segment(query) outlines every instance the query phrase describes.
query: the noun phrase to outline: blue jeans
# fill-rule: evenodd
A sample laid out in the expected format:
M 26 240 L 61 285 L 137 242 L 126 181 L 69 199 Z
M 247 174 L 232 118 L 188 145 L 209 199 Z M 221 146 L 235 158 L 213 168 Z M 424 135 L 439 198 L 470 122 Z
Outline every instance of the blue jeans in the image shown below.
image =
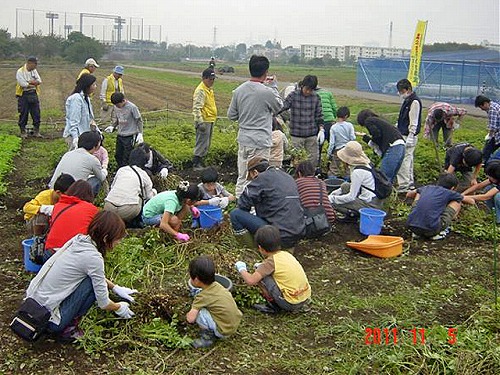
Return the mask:
M 200 328 L 204 330 L 208 330 L 212 331 L 215 335 L 215 336 L 219 338 L 223 338 L 225 337 L 221 334 L 220 334 L 217 328 L 217 326 L 210 313 L 206 308 L 203 308 L 199 310 L 199 312 L 196 321 Z
M 498 145 L 494 137 L 489 140 L 485 142 L 482 152 L 483 152 L 483 159 L 485 163 L 489 160 L 490 156 L 500 147 L 500 142 Z
M 163 214 L 159 214 L 161 215 L 157 215 L 150 218 L 146 217 L 143 214 L 142 216 L 142 220 L 145 225 L 154 226 L 158 226 L 160 223 L 162 219 Z
M 48 325 L 48 330 L 55 333 L 63 331 L 75 318 L 85 315 L 96 300 L 95 295 L 90 277 L 86 277 L 70 295 L 61 303 L 59 308 L 60 310 L 61 320 L 59 324 L 57 325 L 50 321 Z
M 249 231 L 249 232 L 253 234 L 260 228 L 269 224 L 265 220 L 242 209 L 237 208 L 230 212 L 230 218 L 233 229 L 237 232 L 245 229 Z
M 91 186 L 92 187 L 92 191 L 94 195 L 94 199 L 98 194 L 102 185 L 102 183 L 97 177 L 93 176 L 89 178 L 88 177 L 87 181 Z
M 381 170 L 392 183 L 398 172 L 402 164 L 405 152 L 405 144 L 399 144 L 388 148 L 383 157 L 381 163 Z
M 497 193 L 492 199 L 488 200 L 485 202 L 487 206 L 488 207 L 495 210 L 496 222 L 496 224 L 500 224 L 500 193 Z M 485 190 L 488 191 L 492 188 L 493 188 L 493 185 L 489 185 Z

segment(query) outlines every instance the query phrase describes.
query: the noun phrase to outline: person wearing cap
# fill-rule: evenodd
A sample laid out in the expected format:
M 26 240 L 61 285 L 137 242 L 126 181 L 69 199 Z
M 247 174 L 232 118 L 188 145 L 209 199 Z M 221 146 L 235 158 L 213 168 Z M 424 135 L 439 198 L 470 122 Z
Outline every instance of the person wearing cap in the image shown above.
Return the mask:
M 281 109 L 282 100 L 277 89 L 277 83 L 275 79 L 267 80 L 269 65 L 269 60 L 264 56 L 253 55 L 249 62 L 249 68 L 251 79 L 241 85 L 234 90 L 227 114 L 229 119 L 238 122 L 238 177 L 235 192 L 237 198 L 242 194 L 245 186 L 248 182 L 246 178 L 247 163 L 252 157 L 259 156 L 269 159 L 272 146 L 272 117 Z
M 94 58 L 90 58 L 85 61 L 85 66 L 80 72 L 77 77 L 77 81 L 83 74 L 93 74 L 95 71 L 99 66 Z
M 278 168 L 270 166 L 267 159 L 258 156 L 250 159 L 247 165 L 247 178 L 249 182 L 238 200 L 237 208 L 230 213 L 231 222 L 236 237 L 242 245 L 252 247 L 253 235 L 259 228 L 269 224 L 276 226 L 279 230 L 283 248 L 292 248 L 305 234 L 305 220 L 296 183 L 290 175 Z M 249 212 L 253 206 L 255 210 L 255 215 Z
M 25 64 L 18 69 L 16 75 L 16 81 L 17 81 L 15 94 L 18 100 L 18 107 L 19 117 L 18 124 L 20 128 L 22 138 L 27 138 L 28 134 L 26 130 L 29 115 L 31 114 L 35 137 L 42 138 L 39 127 L 41 122 L 40 113 L 39 95 L 40 93 L 40 85 L 42 81 L 39 74 L 36 69 L 38 62 L 37 58 L 33 56 L 29 56 Z
M 325 139 L 323 124 L 324 124 L 321 100 L 315 91 L 318 83 L 317 77 L 312 75 L 307 75 L 300 83 L 298 89 L 290 93 L 283 102 L 283 106 L 280 112 L 290 109 L 291 114 L 289 127 L 293 147 L 306 150 L 309 156 L 308 160 L 312 162 L 317 168 L 319 156 L 319 145 L 323 144 Z
M 101 109 L 101 123 L 105 124 L 110 122 L 113 118 L 114 114 L 114 107 L 111 101 L 111 95 L 118 92 L 124 94 L 124 91 L 122 77 L 124 73 L 124 69 L 123 66 L 115 66 L 113 72 L 103 80 L 101 87 L 100 98 L 102 104 Z
M 199 170 L 203 169 L 203 159 L 207 154 L 210 146 L 214 122 L 215 122 L 217 115 L 217 111 L 213 87 L 216 76 L 215 71 L 211 68 L 206 68 L 202 74 L 202 80 L 195 90 L 193 96 L 193 108 L 192 110 L 194 118 L 196 133 L 196 140 L 193 159 L 193 170 Z
M 375 180 L 371 171 L 370 159 L 366 155 L 363 150 L 361 144 L 356 141 L 349 141 L 345 147 L 338 151 L 337 156 L 348 165 L 351 173 L 350 175 L 351 183 L 346 182 L 342 184 L 340 188 L 334 191 L 329 195 L 329 199 L 334 209 L 343 214 L 347 214 L 351 211 L 359 212 L 360 208 L 380 208 L 382 203 L 376 196 L 374 192 L 375 188 Z

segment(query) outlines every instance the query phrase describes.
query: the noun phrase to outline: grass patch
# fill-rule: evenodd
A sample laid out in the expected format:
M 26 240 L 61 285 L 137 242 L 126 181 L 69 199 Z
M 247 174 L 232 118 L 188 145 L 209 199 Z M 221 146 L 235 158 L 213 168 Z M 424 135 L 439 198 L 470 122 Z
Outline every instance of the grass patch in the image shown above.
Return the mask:
M 8 186 L 5 180 L 5 176 L 14 169 L 13 158 L 19 152 L 21 145 L 21 139 L 16 136 L 4 134 L 0 134 L 0 143 L 2 146 L 0 149 L 0 195 L 4 195 L 7 191 Z

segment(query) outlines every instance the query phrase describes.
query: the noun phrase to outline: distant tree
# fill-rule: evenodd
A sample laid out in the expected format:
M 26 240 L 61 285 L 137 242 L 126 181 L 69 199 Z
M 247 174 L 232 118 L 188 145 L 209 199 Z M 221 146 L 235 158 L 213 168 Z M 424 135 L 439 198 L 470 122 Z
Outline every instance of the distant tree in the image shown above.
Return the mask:
M 43 47 L 42 56 L 50 58 L 61 55 L 63 51 L 64 47 L 64 39 L 60 36 L 50 35 L 42 37 Z
M 300 57 L 297 55 L 293 55 L 293 57 L 292 55 L 288 61 L 289 64 L 300 64 Z
M 280 42 L 277 42 L 274 44 L 274 48 L 277 49 L 281 50 L 282 49 L 281 44 Z
M 321 58 L 313 58 L 308 61 L 309 66 L 310 65 L 315 66 L 323 66 L 325 65 L 323 59 Z
M 13 56 L 16 53 L 20 51 L 20 47 L 19 43 L 18 43 L 11 38 L 11 34 L 9 33 L 7 29 L 0 29 L 0 57 L 5 58 Z
M 276 48 L 275 47 L 271 40 L 268 40 L 265 44 L 265 48 L 272 49 Z
M 472 45 L 465 43 L 448 42 L 446 43 L 436 43 L 429 45 L 424 45 L 423 50 L 425 52 L 441 52 L 452 51 L 467 50 L 471 50 L 484 49 L 485 47 L 478 45 Z
M 42 55 L 43 47 L 43 36 L 41 30 L 36 33 L 32 34 L 23 34 L 24 38 L 22 38 L 20 42 L 21 46 L 21 50 L 24 55 L 27 56 L 29 55 L 40 56 Z
M 229 57 L 230 52 L 228 48 L 226 47 L 220 47 L 216 49 L 215 49 L 214 53 L 217 58 L 222 60 L 228 57 Z
M 103 56 L 105 51 L 105 47 L 97 40 L 93 38 L 88 37 L 79 32 L 71 32 L 68 37 L 64 44 L 64 55 L 67 60 L 76 63 L 82 64 L 88 57 L 92 57 L 98 60 Z

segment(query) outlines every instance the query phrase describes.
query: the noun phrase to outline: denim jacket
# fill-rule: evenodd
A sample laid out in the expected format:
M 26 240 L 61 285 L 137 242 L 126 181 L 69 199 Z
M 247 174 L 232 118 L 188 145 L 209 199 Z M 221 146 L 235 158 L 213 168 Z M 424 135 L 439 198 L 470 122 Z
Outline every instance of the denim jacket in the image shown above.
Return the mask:
M 84 132 L 91 130 L 90 126 L 91 122 L 94 118 L 92 107 L 90 100 L 87 102 L 84 98 L 83 92 L 70 95 L 66 101 L 66 125 L 63 133 L 63 137 L 71 136 L 73 138 L 77 138 Z

